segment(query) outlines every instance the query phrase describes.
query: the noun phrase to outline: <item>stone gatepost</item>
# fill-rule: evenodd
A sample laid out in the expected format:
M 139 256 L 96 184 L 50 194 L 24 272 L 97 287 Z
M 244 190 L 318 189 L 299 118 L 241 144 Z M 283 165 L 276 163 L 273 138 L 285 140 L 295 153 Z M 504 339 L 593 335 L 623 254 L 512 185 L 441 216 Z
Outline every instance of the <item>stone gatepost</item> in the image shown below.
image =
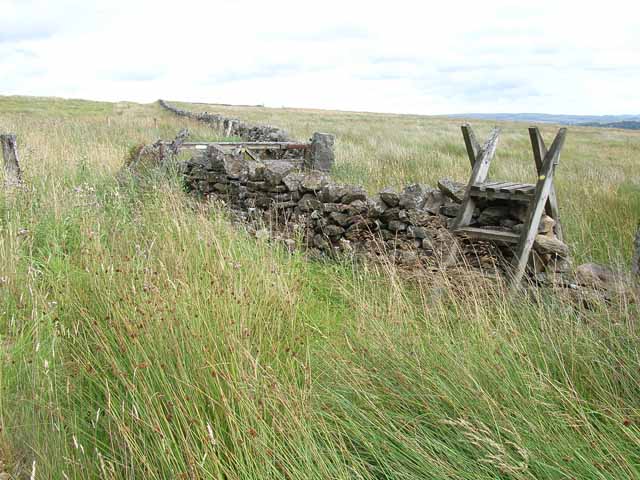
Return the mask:
M 335 137 L 333 134 L 315 132 L 311 139 L 311 146 L 305 156 L 304 166 L 306 168 L 328 172 L 330 172 L 334 163 L 335 159 L 334 149 Z

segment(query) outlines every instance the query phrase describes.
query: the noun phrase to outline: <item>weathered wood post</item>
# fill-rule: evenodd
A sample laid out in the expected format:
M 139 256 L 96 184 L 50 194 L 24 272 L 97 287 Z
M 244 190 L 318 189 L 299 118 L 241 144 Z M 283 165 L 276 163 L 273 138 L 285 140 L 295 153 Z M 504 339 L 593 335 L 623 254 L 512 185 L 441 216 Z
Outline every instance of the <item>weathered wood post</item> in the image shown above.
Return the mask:
M 305 159 L 304 163 L 306 168 L 329 172 L 330 172 L 335 161 L 334 147 L 335 139 L 334 134 L 315 132 L 312 137 L 310 146 L 305 155 Z
M 2 145 L 2 149 L 4 162 L 5 178 L 5 183 L 11 185 L 16 185 L 21 183 L 22 179 L 22 173 L 19 164 L 16 139 L 16 134 L 0 134 L 0 142 Z
M 633 247 L 633 251 L 632 264 L 631 268 L 632 270 L 632 274 L 635 280 L 640 283 L 640 222 L 636 231 Z

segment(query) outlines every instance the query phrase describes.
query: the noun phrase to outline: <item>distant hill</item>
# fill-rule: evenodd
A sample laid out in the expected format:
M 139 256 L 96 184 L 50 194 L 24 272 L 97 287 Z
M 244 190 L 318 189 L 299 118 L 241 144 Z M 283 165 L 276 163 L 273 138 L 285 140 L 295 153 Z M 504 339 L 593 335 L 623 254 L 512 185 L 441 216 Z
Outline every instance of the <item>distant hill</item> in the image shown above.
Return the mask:
M 632 120 L 625 120 L 627 121 L 611 122 L 607 123 L 589 122 L 579 123 L 575 125 L 582 126 L 594 127 L 609 128 L 628 129 L 635 130 L 640 130 L 640 121 Z
M 640 115 L 604 115 L 600 116 L 592 115 L 568 115 L 536 113 L 469 113 L 467 114 L 458 114 L 448 115 L 448 117 L 455 118 L 507 121 L 516 121 L 536 123 L 554 123 L 571 125 L 613 128 L 639 129 L 640 121 Z

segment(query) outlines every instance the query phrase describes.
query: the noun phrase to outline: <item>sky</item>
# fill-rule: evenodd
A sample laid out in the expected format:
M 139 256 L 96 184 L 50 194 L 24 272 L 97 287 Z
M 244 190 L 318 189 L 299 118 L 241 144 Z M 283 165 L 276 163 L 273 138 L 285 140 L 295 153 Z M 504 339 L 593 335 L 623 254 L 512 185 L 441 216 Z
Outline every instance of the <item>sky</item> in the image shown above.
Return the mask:
M 172 0 L 0 0 L 0 95 L 30 95 L 117 101 L 153 102 L 159 98 L 187 101 L 423 114 L 486 112 L 535 112 L 575 114 L 640 114 L 640 2 L 613 0 L 604 2 L 545 0 L 533 2 L 486 0 L 392 1 L 360 1 Z

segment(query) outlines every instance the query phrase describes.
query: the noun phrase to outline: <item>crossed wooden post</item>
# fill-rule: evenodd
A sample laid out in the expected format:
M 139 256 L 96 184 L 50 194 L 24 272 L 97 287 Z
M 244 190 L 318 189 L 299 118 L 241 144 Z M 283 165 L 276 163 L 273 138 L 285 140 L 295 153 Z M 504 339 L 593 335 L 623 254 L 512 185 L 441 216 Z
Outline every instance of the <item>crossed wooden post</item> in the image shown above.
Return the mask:
M 480 146 L 470 126 L 466 123 L 462 128 L 465 144 L 472 167 L 472 171 L 459 212 L 454 223 L 453 231 L 477 239 L 517 245 L 517 250 L 513 262 L 514 269 L 511 281 L 512 286 L 519 285 L 524 274 L 535 239 L 543 212 L 555 220 L 555 233 L 558 239 L 563 240 L 556 195 L 553 185 L 553 178 L 566 135 L 566 128 L 561 128 L 548 151 L 537 127 L 530 127 L 529 131 L 538 177 L 536 184 L 526 184 L 511 182 L 488 182 L 487 178 L 490 165 L 495 153 L 500 132 L 499 128 L 494 128 L 483 146 Z M 469 227 L 478 198 L 497 198 L 528 203 L 526 219 L 521 233 Z

